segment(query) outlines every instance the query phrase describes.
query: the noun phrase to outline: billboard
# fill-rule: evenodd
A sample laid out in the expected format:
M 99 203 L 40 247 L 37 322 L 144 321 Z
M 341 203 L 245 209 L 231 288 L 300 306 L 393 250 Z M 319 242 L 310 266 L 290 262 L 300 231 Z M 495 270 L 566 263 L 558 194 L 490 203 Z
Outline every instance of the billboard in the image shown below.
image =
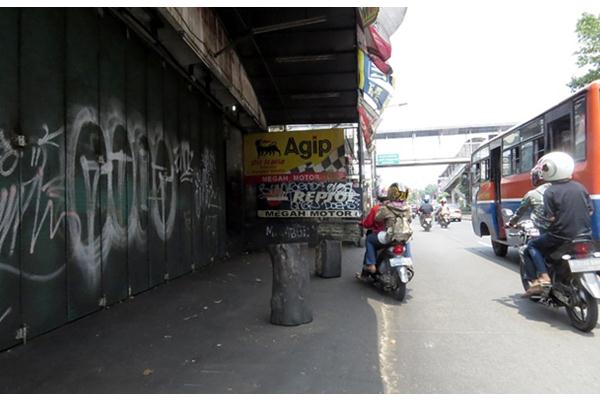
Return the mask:
M 293 182 L 289 183 L 261 184 L 257 185 L 257 216 L 263 218 L 359 218 L 361 214 L 361 189 L 351 183 L 339 182 Z
M 346 173 L 346 165 L 343 129 L 326 129 L 320 130 L 248 134 L 244 136 L 244 172 L 247 182 L 256 183 L 307 181 L 333 181 L 345 179 Z

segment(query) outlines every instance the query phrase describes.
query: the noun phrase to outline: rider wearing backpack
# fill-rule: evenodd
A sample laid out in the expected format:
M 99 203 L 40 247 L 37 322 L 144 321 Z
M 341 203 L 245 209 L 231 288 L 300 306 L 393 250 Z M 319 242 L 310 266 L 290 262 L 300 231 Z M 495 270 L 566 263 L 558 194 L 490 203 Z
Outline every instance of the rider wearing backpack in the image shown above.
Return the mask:
M 365 270 L 371 273 L 376 273 L 376 264 L 377 250 L 394 241 L 408 241 L 412 235 L 412 231 L 410 224 L 412 217 L 411 207 L 406 203 L 409 192 L 409 188 L 402 184 L 394 183 L 389 188 L 387 192 L 387 199 L 380 208 L 375 217 L 375 221 L 384 223 L 385 229 L 378 233 L 373 233 L 367 236 L 366 245 Z M 410 246 L 408 242 L 406 242 L 404 257 L 411 257 Z

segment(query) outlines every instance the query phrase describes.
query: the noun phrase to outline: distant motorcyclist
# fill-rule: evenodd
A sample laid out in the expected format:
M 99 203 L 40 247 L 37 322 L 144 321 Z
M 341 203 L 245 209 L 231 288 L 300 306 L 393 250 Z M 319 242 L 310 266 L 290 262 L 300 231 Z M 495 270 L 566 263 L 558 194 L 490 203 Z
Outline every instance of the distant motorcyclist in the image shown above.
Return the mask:
M 445 198 L 440 199 L 440 207 L 436 210 L 435 214 L 438 221 L 439 222 L 442 218 L 449 219 L 450 211 L 449 206 L 448 208 L 447 202 Z
M 430 202 L 430 197 L 429 195 L 425 195 L 421 204 L 418 210 L 419 217 L 421 225 L 423 225 L 424 220 L 425 216 L 430 216 L 434 213 L 434 209 Z
M 542 293 L 544 285 L 552 283 L 547 271 L 544 257 L 560 246 L 578 237 L 591 237 L 592 233 L 591 224 L 591 216 L 593 212 L 593 206 L 588 192 L 584 186 L 572 179 L 574 168 L 574 159 L 569 155 L 562 152 L 552 152 L 542 157 L 535 166 L 541 170 L 541 176 L 545 182 L 550 182 L 551 186 L 545 190 L 543 200 L 546 214 L 550 223 L 547 232 L 530 242 L 529 251 L 537 273 L 538 278 L 535 284 L 528 289 L 525 296 Z

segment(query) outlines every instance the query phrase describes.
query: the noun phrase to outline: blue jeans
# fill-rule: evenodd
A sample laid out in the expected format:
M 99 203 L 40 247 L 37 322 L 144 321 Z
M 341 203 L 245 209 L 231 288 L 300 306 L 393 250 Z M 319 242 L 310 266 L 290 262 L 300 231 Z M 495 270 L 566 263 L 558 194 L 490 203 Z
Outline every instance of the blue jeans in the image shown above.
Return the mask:
M 544 260 L 544 256 L 564 243 L 565 240 L 557 238 L 547 233 L 544 233 L 534 240 L 533 240 L 528 244 L 527 249 L 532 259 L 537 276 L 543 273 L 548 273 L 547 268 Z
M 370 233 L 366 238 L 365 245 L 366 243 L 366 250 L 364 260 L 364 265 L 376 265 L 377 251 L 379 249 L 386 247 L 386 245 L 379 242 L 377 235 L 377 233 Z M 404 257 L 411 257 L 410 243 L 406 241 L 405 248 Z

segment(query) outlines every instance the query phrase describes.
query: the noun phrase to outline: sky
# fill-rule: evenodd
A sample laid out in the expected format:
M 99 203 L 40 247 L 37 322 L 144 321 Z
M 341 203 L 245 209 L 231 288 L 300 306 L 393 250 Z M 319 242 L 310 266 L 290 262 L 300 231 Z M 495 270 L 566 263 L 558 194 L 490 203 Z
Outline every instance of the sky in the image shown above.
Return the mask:
M 378 132 L 476 124 L 498 124 L 522 122 L 553 106 L 571 93 L 566 85 L 573 75 L 578 74 L 574 52 L 579 48 L 575 30 L 576 22 L 584 11 L 600 15 L 600 1 L 546 1 L 427 2 L 409 3 L 405 19 L 392 38 L 392 56 L 389 62 L 393 68 L 396 81 L 395 93 L 377 128 Z M 455 137 L 442 143 L 418 142 L 413 147 L 411 141 L 401 140 L 378 141 L 379 153 L 399 153 L 408 158 L 422 157 L 437 151 L 440 156 L 455 156 L 465 138 Z M 423 188 L 428 184 L 437 182 L 437 177 L 446 166 L 380 168 L 378 172 L 385 184 L 400 180 L 412 187 Z

